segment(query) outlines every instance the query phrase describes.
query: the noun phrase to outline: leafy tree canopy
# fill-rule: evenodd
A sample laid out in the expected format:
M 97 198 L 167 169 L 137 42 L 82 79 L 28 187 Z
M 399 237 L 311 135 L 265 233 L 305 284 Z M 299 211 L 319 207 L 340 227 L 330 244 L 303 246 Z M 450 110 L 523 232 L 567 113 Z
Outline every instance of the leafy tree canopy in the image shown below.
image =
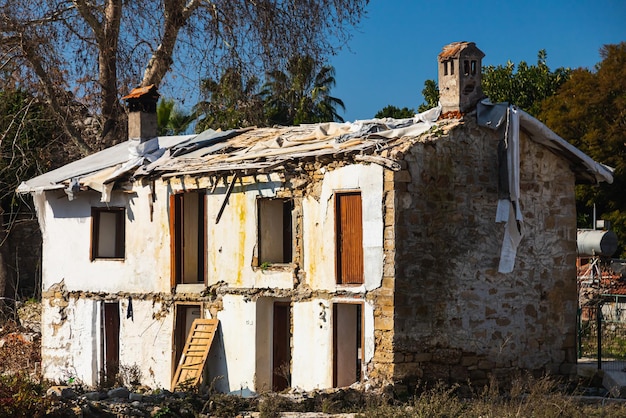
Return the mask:
M 545 50 L 539 50 L 538 55 L 537 65 L 528 65 L 525 61 L 521 61 L 516 67 L 510 60 L 506 65 L 491 66 L 484 66 L 482 70 L 482 89 L 485 94 L 493 103 L 506 102 L 514 104 L 532 115 L 537 116 L 541 108 L 541 102 L 554 94 L 563 83 L 568 80 L 572 70 L 565 68 L 561 68 L 551 71 L 547 64 L 547 54 Z
M 157 117 L 158 135 L 179 135 L 185 133 L 194 119 L 194 115 L 185 112 L 178 109 L 173 99 L 162 98 L 157 105 Z
M 596 160 L 614 168 L 614 183 L 609 185 L 604 183 L 596 186 L 586 186 L 582 185 L 577 187 L 577 202 L 579 214 L 591 214 L 595 203 L 599 217 L 611 221 L 613 229 L 618 236 L 620 247 L 618 256 L 626 259 L 626 179 L 626 42 L 614 45 L 605 45 L 600 51 L 602 61 L 596 65 L 594 71 L 580 68 L 573 71 L 568 81 L 564 83 L 555 95 L 549 98 L 542 104 L 539 116 L 551 129 Z
M 202 81 L 201 86 L 201 94 L 203 98 L 193 109 L 198 118 L 198 122 L 196 126 L 196 131 L 202 131 L 210 128 L 223 130 L 250 126 L 267 126 L 263 101 L 260 95 L 260 81 L 255 75 L 247 79 L 235 68 L 228 68 L 222 75 L 218 81 L 209 78 Z
M 0 18 L 0 50 L 3 66 L 11 65 L 8 83 L 17 83 L 32 93 L 41 91 L 59 127 L 83 155 L 126 139 L 125 116 L 119 98 L 138 84 L 160 86 L 167 74 L 181 86 L 195 86 L 201 74 L 219 75 L 223 69 L 233 67 L 251 74 L 277 68 L 284 68 L 289 58 L 296 55 L 307 55 L 319 59 L 333 53 L 351 37 L 350 31 L 364 15 L 368 0 L 311 1 L 307 0 L 274 1 L 222 0 L 147 0 L 135 1 L 113 0 L 12 0 L 3 2 Z M 99 120 L 99 130 L 94 136 L 84 129 L 85 112 Z M 84 112 L 75 112 L 75 105 L 81 105 Z
M 418 112 L 420 113 L 435 107 L 438 106 L 439 100 L 439 92 L 437 84 L 434 80 L 426 80 L 424 83 L 424 89 L 422 90 L 422 94 L 426 102 L 422 104 L 418 107 Z
M 401 109 L 395 106 L 391 105 L 387 105 L 382 109 L 377 112 L 374 117 L 377 118 L 384 118 L 388 117 L 397 119 L 412 118 L 415 114 L 415 110 L 405 107 L 401 108 Z
M 332 66 L 324 65 L 320 66 L 312 56 L 299 56 L 291 57 L 287 64 L 286 71 L 276 70 L 267 73 L 267 80 L 262 89 L 261 94 L 265 104 L 265 111 L 269 124 L 290 125 L 335 121 L 343 122 L 343 118 L 338 113 L 338 108 L 345 109 L 343 101 L 330 95 L 330 91 L 335 85 L 334 70 Z

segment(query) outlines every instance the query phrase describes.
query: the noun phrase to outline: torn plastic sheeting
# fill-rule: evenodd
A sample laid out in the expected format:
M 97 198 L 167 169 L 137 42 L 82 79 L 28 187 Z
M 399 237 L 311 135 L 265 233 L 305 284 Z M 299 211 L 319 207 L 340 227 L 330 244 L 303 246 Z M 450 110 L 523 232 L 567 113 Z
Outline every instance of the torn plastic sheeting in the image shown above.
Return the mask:
M 595 179 L 598 183 L 604 181 L 610 184 L 613 182 L 613 168 L 597 162 L 580 150 L 559 136 L 542 123 L 528 113 L 520 110 L 520 121 L 525 129 L 531 134 L 533 140 L 551 148 L 556 149 L 560 152 L 569 154 L 581 163 Z
M 196 150 L 206 148 L 206 147 L 216 143 L 221 142 L 236 136 L 245 131 L 246 130 L 241 130 L 215 131 L 211 129 L 204 131 L 196 136 L 172 147 L 170 153 L 171 157 L 176 157 L 187 154 Z
M 519 115 L 518 111 L 514 106 L 504 103 L 494 105 L 488 100 L 484 100 L 477 105 L 477 120 L 478 124 L 495 130 L 499 133 L 500 141 L 498 150 L 499 178 L 498 182 L 503 190 L 499 190 L 501 197 L 498 201 L 495 220 L 498 223 L 504 222 L 504 234 L 498 270 L 501 273 L 509 273 L 513 271 L 518 246 L 523 236 L 523 219 L 519 202 L 520 196 L 519 178 L 520 180 Z
M 132 151 L 129 150 L 130 141 L 126 141 L 95 153 L 54 170 L 48 172 L 22 183 L 16 190 L 20 193 L 25 193 L 48 190 L 66 188 L 62 183 L 74 178 L 78 178 L 98 172 L 103 169 L 125 163 L 133 158 L 128 156 Z M 157 156 L 165 149 L 187 140 L 196 136 L 186 135 L 182 136 L 158 137 L 144 143 L 155 141 L 147 146 L 151 149 L 150 155 Z M 156 148 L 153 144 L 157 144 Z

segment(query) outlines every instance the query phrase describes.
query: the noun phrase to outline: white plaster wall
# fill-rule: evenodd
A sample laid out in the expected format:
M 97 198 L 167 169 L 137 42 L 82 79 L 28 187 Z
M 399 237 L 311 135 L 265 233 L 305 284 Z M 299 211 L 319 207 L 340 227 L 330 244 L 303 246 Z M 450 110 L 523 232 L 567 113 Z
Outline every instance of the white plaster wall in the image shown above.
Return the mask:
M 227 370 L 225 370 L 220 382 L 223 391 L 236 393 L 255 391 L 256 341 L 256 303 L 251 301 L 246 302 L 242 296 L 234 295 L 224 295 L 223 300 L 223 310 L 218 312 L 218 318 L 221 324 L 224 354 Z
M 148 292 L 169 291 L 169 229 L 166 205 L 155 204 L 154 221 L 150 222 L 150 214 L 148 188 L 138 187 L 133 194 L 113 193 L 109 207 L 126 207 L 126 233 L 125 250 L 126 256 L 124 260 L 90 259 L 91 221 L 91 208 L 108 206 L 99 202 L 100 194 L 93 192 L 79 193 L 74 201 L 69 201 L 62 192 L 56 191 L 46 192 L 46 203 L 38 205 L 43 226 L 42 285 L 44 290 L 63 280 L 68 291 L 81 290 L 99 292 Z
M 63 312 L 68 318 L 62 319 L 58 306 L 51 306 L 48 299 L 43 302 L 42 323 L 42 362 L 44 378 L 54 381 L 67 381 L 72 377 L 89 386 L 99 385 L 100 372 L 103 368 L 102 360 L 101 309 L 103 301 L 84 299 L 71 299 Z M 161 304 L 157 303 L 153 306 L 152 301 L 133 300 L 133 318 L 127 318 L 128 300 L 120 300 L 120 321 L 119 350 L 120 366 L 139 366 L 141 373 L 141 382 L 151 387 L 169 389 L 172 375 L 172 331 L 173 317 L 171 313 L 157 320 L 152 318 L 153 313 L 160 311 Z
M 142 378 L 141 382 L 149 387 L 169 389 L 172 377 L 173 319 L 173 308 L 163 317 L 157 316 L 161 319 L 154 319 L 153 314 L 160 312 L 162 305 L 159 301 L 153 305 L 152 301 L 133 300 L 133 318 L 127 318 L 128 300 L 123 298 L 120 302 L 120 368 L 125 367 L 139 366 Z
M 43 301 L 42 308 L 42 370 L 44 378 L 56 382 L 66 383 L 72 378 L 87 385 L 96 385 L 98 378 L 98 345 L 100 328 L 98 319 L 99 315 L 97 302 L 90 300 L 80 300 L 72 299 L 62 311 L 58 306 L 51 306 L 48 299 Z
M 375 347 L 374 326 L 374 305 L 366 300 L 363 304 L 362 316 L 364 316 L 363 321 L 363 339 L 364 349 L 363 356 L 364 354 L 362 371 L 363 375 L 363 380 L 367 380 L 368 377 L 367 372 L 367 367 L 364 367 L 373 360 Z
M 292 360 L 292 386 L 306 390 L 311 390 L 332 387 L 333 372 L 332 367 L 332 303 L 323 299 L 314 299 L 310 301 L 294 303 L 293 309 Z
M 321 194 L 319 201 L 310 196 L 303 200 L 303 213 L 304 267 L 309 285 L 314 289 L 334 290 L 337 288 L 335 274 L 335 217 L 334 194 L 338 192 L 360 190 L 362 199 L 364 268 L 364 286 L 345 286 L 346 290 L 361 292 L 365 290 L 370 290 L 380 287 L 382 281 L 383 261 L 383 167 L 374 164 L 366 165 L 357 164 L 340 168 L 326 173 L 323 181 Z
M 291 271 L 253 269 L 253 260 L 257 243 L 257 198 L 275 196 L 277 187 L 281 184 L 275 176 L 257 176 L 257 180 L 247 177 L 237 182 L 217 224 L 216 220 L 225 198 L 226 186 L 222 185 L 207 195 L 206 205 L 207 219 L 207 249 L 208 283 L 213 284 L 222 281 L 233 287 L 282 288 L 291 288 L 293 284 L 293 275 Z

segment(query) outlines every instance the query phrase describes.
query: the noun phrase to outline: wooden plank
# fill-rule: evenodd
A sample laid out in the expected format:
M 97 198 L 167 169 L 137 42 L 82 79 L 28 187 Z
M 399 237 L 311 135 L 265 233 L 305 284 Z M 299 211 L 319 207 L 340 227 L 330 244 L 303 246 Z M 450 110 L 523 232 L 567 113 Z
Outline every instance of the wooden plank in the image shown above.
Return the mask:
M 219 323 L 218 319 L 195 319 L 191 327 L 179 362 L 172 382 L 172 391 L 176 390 L 178 386 L 182 385 L 186 387 L 197 386 L 200 382 L 207 357 Z

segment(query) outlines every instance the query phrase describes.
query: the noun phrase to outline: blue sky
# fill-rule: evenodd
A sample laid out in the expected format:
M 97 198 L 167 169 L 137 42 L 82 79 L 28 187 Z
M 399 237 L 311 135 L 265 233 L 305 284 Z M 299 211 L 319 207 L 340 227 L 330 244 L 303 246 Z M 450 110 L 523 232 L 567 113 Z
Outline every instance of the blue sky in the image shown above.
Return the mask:
M 602 45 L 626 41 L 626 0 L 547 0 L 537 1 L 433 0 L 429 1 L 409 0 L 370 0 L 367 17 L 363 20 L 346 49 L 330 59 L 329 63 L 335 67 L 337 84 L 331 93 L 345 102 L 346 110 L 342 115 L 346 121 L 370 118 L 386 105 L 415 108 L 423 102 L 421 91 L 426 79 L 437 79 L 436 57 L 443 46 L 456 41 L 473 41 L 485 54 L 483 65 L 505 64 L 509 60 L 517 64 L 521 59 L 534 64 L 540 49 L 547 50 L 549 67 L 591 68 L 600 61 L 599 50 Z

